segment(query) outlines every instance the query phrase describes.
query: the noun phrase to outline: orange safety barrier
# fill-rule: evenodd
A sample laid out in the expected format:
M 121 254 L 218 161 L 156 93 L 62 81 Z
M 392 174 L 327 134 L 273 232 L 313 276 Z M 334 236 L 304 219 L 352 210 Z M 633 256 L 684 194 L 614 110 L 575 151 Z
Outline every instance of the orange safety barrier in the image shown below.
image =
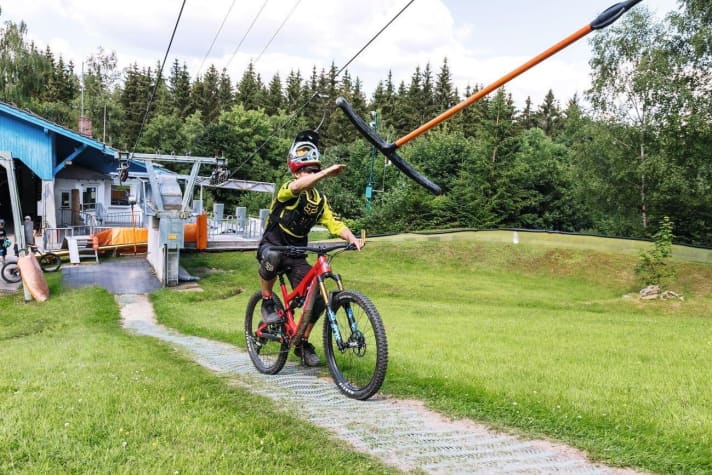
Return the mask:
M 97 246 L 104 246 L 111 245 L 112 228 L 108 228 L 95 233 L 93 236 L 93 240 L 96 240 Z
M 208 237 L 208 231 L 207 214 L 204 213 L 196 217 L 198 218 L 196 223 L 198 232 L 197 237 L 196 248 L 202 250 L 207 249 Z
M 197 223 L 189 223 L 184 225 L 184 242 L 197 242 L 197 234 L 198 232 L 197 227 Z
M 148 242 L 148 228 L 109 228 L 97 232 L 92 235 L 92 247 L 95 249 L 105 246 L 115 246 L 135 244 L 144 244 Z M 196 223 L 184 224 L 184 242 L 196 242 L 196 249 L 207 250 L 208 236 L 208 227 L 207 214 L 202 214 L 197 216 Z
M 141 243 L 146 243 L 148 239 L 148 228 L 107 228 L 92 235 L 92 243 L 93 247 L 110 246 L 130 244 Z
M 201 214 L 196 217 L 196 223 L 191 223 L 184 225 L 184 242 L 192 242 L 196 243 L 196 248 L 202 250 L 207 249 L 208 234 L 207 227 L 207 214 Z

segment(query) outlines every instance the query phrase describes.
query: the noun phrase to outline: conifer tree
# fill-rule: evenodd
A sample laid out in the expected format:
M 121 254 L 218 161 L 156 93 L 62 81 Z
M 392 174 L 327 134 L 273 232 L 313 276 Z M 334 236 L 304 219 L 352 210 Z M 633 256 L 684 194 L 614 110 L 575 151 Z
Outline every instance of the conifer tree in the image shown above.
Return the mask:
M 442 65 L 435 84 L 434 95 L 434 101 L 435 109 L 431 112 L 439 113 L 449 109 L 457 103 L 458 99 L 453 86 L 451 73 L 448 64 L 447 58 L 444 58 Z
M 530 96 L 527 96 L 524 108 L 521 112 L 518 118 L 518 123 L 521 128 L 525 130 L 529 129 L 536 126 L 536 119 L 534 111 L 532 109 L 532 100 Z
M 140 131 L 146 117 L 149 98 L 151 94 L 152 85 L 150 69 L 139 70 L 137 63 L 133 63 L 126 71 L 126 76 L 123 89 L 120 96 L 120 102 L 124 111 L 124 119 L 120 143 L 121 147 L 125 150 L 135 150 Z
M 490 101 L 490 97 L 486 96 L 475 103 L 464 109 L 454 116 L 451 120 L 454 126 L 459 130 L 467 137 L 476 137 L 481 133 L 484 120 L 488 113 Z M 469 97 L 481 90 L 482 86 L 478 86 L 473 89 L 468 85 L 466 87 L 464 96 Z
M 212 64 L 207 70 L 203 79 L 203 106 L 201 113 L 206 124 L 213 122 L 219 117 L 221 110 L 221 106 L 219 94 L 219 89 L 220 77 L 216 67 Z
M 218 94 L 219 109 L 222 111 L 227 111 L 231 109 L 235 101 L 235 97 L 230 76 L 228 75 L 227 71 L 224 67 L 219 77 Z
M 418 107 L 421 110 L 419 123 L 421 124 L 426 122 L 437 115 L 438 109 L 436 106 L 431 66 L 428 61 L 422 75 L 422 88 L 419 94 Z
M 204 125 L 208 125 L 203 113 L 206 107 L 204 103 L 206 95 L 205 92 L 205 85 L 202 76 L 197 76 L 190 86 L 190 93 L 189 110 L 191 111 L 191 115 L 196 112 L 199 113 Z
M 57 70 L 58 82 L 60 86 L 60 90 L 59 97 L 61 101 L 69 102 L 76 98 L 79 92 L 79 82 L 75 72 L 75 68 L 74 64 L 71 60 L 65 65 L 61 55 L 57 63 Z
M 288 113 L 294 113 L 302 104 L 302 98 L 303 80 L 299 70 L 291 70 L 287 78 L 286 87 L 285 108 Z
M 265 103 L 265 112 L 269 115 L 276 115 L 283 109 L 286 102 L 282 88 L 282 84 L 279 73 L 276 73 L 273 77 L 268 86 Z
M 401 81 L 396 92 L 392 116 L 392 124 L 396 135 L 401 135 L 407 133 L 412 129 L 412 125 L 416 122 L 410 114 L 410 108 L 408 102 L 408 91 L 404 81 Z
M 184 62 L 181 68 L 178 59 L 175 59 L 172 65 L 168 83 L 168 89 L 173 109 L 177 117 L 183 119 L 196 109 L 191 109 L 191 90 L 190 75 Z
M 561 111 L 559 107 L 558 102 L 555 98 L 552 90 L 550 88 L 542 103 L 538 108 L 535 114 L 535 124 L 544 131 L 547 136 L 552 137 L 559 131 L 561 119 Z
M 254 64 L 250 62 L 241 79 L 237 88 L 236 102 L 243 105 L 246 110 L 257 110 L 261 105 L 260 101 L 261 85 L 254 68 Z

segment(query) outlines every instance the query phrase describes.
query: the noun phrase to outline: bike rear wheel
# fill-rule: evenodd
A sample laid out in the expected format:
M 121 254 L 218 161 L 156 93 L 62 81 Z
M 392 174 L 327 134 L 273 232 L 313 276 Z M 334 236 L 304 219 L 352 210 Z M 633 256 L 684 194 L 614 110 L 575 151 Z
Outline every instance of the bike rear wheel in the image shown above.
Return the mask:
M 16 261 L 7 261 L 3 266 L 0 272 L 2 279 L 9 283 L 17 283 L 21 281 L 21 277 L 19 268 Z
M 56 272 L 61 266 L 62 262 L 61 258 L 57 255 L 51 252 L 47 252 L 39 257 L 39 264 L 41 268 L 44 272 Z
M 250 299 L 247 305 L 244 325 L 247 350 L 255 368 L 260 372 L 266 374 L 276 374 L 283 368 L 287 360 L 289 352 L 289 344 L 284 334 L 284 327 L 282 323 L 267 326 L 261 323 L 261 292 L 257 291 Z M 277 296 L 273 295 L 277 308 L 282 309 L 282 304 Z
M 385 378 L 388 360 L 388 354 L 386 334 L 381 318 L 374 304 L 361 293 L 353 291 L 341 291 L 334 296 L 330 304 L 335 316 L 334 324 L 340 333 L 343 344 L 340 349 L 334 335 L 334 331 L 327 318 L 324 323 L 323 338 L 325 354 L 329 369 L 339 390 L 348 397 L 361 400 L 368 399 L 379 390 Z M 354 327 L 349 320 L 349 315 L 353 316 Z

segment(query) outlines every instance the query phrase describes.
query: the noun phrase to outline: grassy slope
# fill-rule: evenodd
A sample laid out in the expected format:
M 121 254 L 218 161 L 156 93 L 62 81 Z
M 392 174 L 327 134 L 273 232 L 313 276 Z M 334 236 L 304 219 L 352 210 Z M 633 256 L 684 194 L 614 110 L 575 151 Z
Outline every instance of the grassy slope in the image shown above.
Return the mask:
M 278 412 L 271 402 L 229 384 L 188 360 L 169 346 L 152 339 L 133 336 L 120 329 L 118 321 L 118 309 L 112 297 L 101 289 L 62 290 L 57 275 L 50 277 L 52 298 L 46 303 L 22 303 L 22 295 L 0 296 L 0 463 L 0 473 L 303 473 L 305 468 L 314 473 L 325 473 L 338 466 L 351 473 L 381 473 L 390 469 L 328 438 L 324 432 L 283 412 Z
M 391 359 L 384 391 L 394 395 L 424 399 L 433 407 L 454 416 L 468 417 L 529 434 L 550 436 L 585 449 L 599 460 L 666 473 L 708 473 L 712 471 L 712 383 L 708 375 L 712 362 L 712 269 L 709 265 L 677 262 L 679 276 L 674 289 L 687 295 L 685 301 L 638 302 L 622 295 L 638 290 L 632 272 L 636 259 L 634 255 L 593 252 L 570 247 L 485 242 L 448 236 L 402 242 L 387 239 L 372 241 L 361 254 L 351 253 L 336 259 L 335 268 L 344 275 L 348 287 L 363 291 L 377 304 L 387 326 Z M 198 274 L 215 267 L 229 271 L 206 274 L 201 283 L 204 294 L 180 294 L 166 289 L 153 298 L 160 318 L 170 326 L 242 345 L 241 327 L 245 301 L 256 285 L 254 253 L 186 255 L 182 263 Z

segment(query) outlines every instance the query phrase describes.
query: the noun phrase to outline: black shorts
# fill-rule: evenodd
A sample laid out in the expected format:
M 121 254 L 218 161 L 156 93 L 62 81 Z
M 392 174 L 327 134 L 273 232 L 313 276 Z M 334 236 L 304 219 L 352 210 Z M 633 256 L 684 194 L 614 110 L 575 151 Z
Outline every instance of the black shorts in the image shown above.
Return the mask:
M 271 251 L 270 246 L 266 245 L 259 249 L 259 259 L 260 265 L 258 271 L 260 276 L 266 280 L 273 280 L 279 272 L 284 272 L 287 276 L 292 287 L 293 288 L 298 285 L 307 274 L 311 268 L 305 257 L 295 257 L 289 256 L 277 251 Z

